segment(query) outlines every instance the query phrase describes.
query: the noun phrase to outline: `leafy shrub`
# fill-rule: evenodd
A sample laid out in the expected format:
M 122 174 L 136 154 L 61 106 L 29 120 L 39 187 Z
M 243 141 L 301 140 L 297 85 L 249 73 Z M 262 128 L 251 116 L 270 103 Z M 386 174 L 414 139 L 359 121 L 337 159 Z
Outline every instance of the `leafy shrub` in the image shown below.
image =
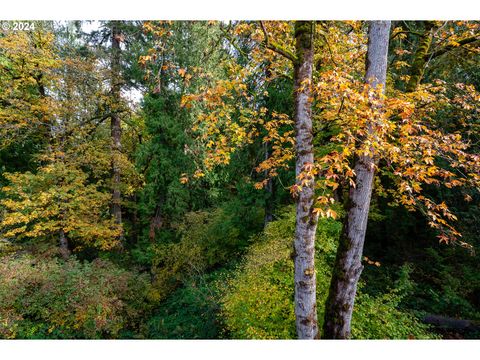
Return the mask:
M 227 280 L 222 301 L 222 312 L 225 323 L 225 336 L 246 339 L 281 339 L 296 338 L 294 307 L 294 291 L 293 262 L 291 258 L 295 219 L 292 210 L 284 213 L 280 220 L 270 223 L 256 243 L 252 245 L 242 264 L 231 278 Z M 397 289 L 375 297 L 358 292 L 352 324 L 352 334 L 354 338 L 428 338 L 433 337 L 427 330 L 413 315 L 398 310 L 397 306 L 402 297 L 401 293 L 405 290 L 406 285 L 398 284 Z M 318 223 L 316 248 L 317 294 L 319 327 L 322 327 L 325 302 L 328 294 L 333 263 L 335 258 L 336 242 L 341 230 L 341 223 L 330 219 L 321 219 Z
M 132 330 L 137 331 L 139 315 L 147 309 L 146 297 L 148 290 L 148 283 L 146 277 L 119 268 L 107 261 L 98 259 L 90 263 L 86 262 L 82 263 L 73 258 L 65 262 L 52 258 L 36 259 L 28 255 L 18 257 L 8 256 L 2 258 L 0 267 L 0 338 L 22 338 L 26 339 L 51 338 L 63 339 L 68 338 L 113 338 L 120 337 L 123 331 Z
M 398 310 L 401 308 L 400 303 L 412 290 L 414 285 L 410 280 L 411 266 L 407 264 L 401 267 L 398 280 L 396 282 L 394 288 L 382 294 L 375 296 L 370 295 L 362 291 L 364 284 L 360 287 L 355 304 L 355 309 L 352 318 L 352 337 L 360 339 L 432 339 L 437 338 L 437 336 L 429 332 L 429 326 L 422 323 L 410 312 Z
M 209 274 L 198 276 L 189 280 L 184 286 L 179 288 L 166 299 L 162 302 L 148 322 L 148 338 L 159 339 L 214 339 L 219 337 L 221 329 L 221 320 L 218 316 L 219 306 L 219 289 L 216 285 L 217 281 L 221 282 L 225 275 L 225 270 L 220 270 Z
M 222 208 L 218 208 L 211 211 L 200 211 L 187 213 L 182 223 L 176 225 L 176 230 L 180 241 L 162 243 L 154 247 L 153 265 L 155 277 L 154 284 L 157 300 L 164 299 L 173 289 L 193 276 L 202 274 L 207 270 L 227 263 L 237 256 L 248 244 L 250 232 L 241 227 L 241 220 L 237 214 Z M 254 218 L 252 222 L 258 221 L 262 216 L 255 208 L 249 216 Z
M 226 335 L 233 338 L 262 339 L 283 339 L 296 337 L 293 297 L 294 285 L 293 263 L 291 259 L 295 221 L 292 211 L 288 211 L 282 214 L 280 220 L 269 223 L 266 228 L 249 250 L 241 266 L 227 282 L 222 304 Z M 317 292 L 326 299 L 329 285 L 330 267 L 325 264 L 334 260 L 336 247 L 335 242 L 341 228 L 340 224 L 332 220 L 321 220 L 318 227 L 316 248 L 317 256 Z
M 12 254 L 20 250 L 22 248 L 19 245 L 5 239 L 0 238 L 0 257 L 6 256 L 7 255 Z
M 22 173 L 3 174 L 11 183 L 1 189 L 5 198 L 1 200 L 2 212 L 0 219 L 0 233 L 6 238 L 21 241 L 33 240 L 37 242 L 42 239 L 52 243 L 57 240 L 59 231 L 62 230 L 76 249 L 93 248 L 104 250 L 110 250 L 118 246 L 118 238 L 121 229 L 116 225 L 113 218 L 105 215 L 111 195 L 101 190 L 99 186 L 94 184 L 88 184 L 88 174 L 74 166 L 57 163 L 51 163 L 41 168 L 35 173 Z
M 423 251 L 423 261 L 415 263 L 415 271 L 413 275 L 416 285 L 412 296 L 407 297 L 405 303 L 409 306 L 431 314 L 440 314 L 451 317 L 475 320 L 480 320 L 480 313 L 478 309 L 480 302 L 480 275 L 478 271 L 477 258 L 469 254 L 464 248 L 446 247 L 440 249 L 428 248 Z

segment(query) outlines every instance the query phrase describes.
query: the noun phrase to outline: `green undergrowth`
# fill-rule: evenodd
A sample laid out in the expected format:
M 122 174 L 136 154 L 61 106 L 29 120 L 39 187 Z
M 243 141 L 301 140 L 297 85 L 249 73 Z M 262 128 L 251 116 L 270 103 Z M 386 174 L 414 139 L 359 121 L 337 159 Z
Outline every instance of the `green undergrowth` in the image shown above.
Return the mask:
M 296 337 L 293 297 L 294 293 L 293 262 L 291 258 L 294 227 L 294 213 L 289 210 L 283 213 L 279 220 L 270 223 L 249 250 L 242 263 L 228 278 L 222 285 L 224 295 L 221 299 L 221 312 L 224 323 L 224 336 L 229 338 L 250 339 L 287 339 Z M 352 321 L 352 339 L 429 339 L 437 337 L 410 312 L 399 310 L 399 303 L 409 290 L 409 268 L 405 267 L 393 287 L 384 293 L 369 296 L 363 290 L 367 284 L 360 283 Z M 324 306 L 327 296 L 336 249 L 337 240 L 341 230 L 341 222 L 330 219 L 320 219 L 318 226 L 316 244 L 317 295 L 319 328 L 322 329 Z
M 0 266 L 0 338 L 33 339 L 89 339 L 137 337 L 143 332 L 140 319 L 148 312 L 150 306 L 148 300 L 149 282 L 147 277 L 132 270 L 128 271 L 120 268 L 108 261 L 98 259 L 91 262 L 80 262 L 73 257 L 65 262 L 55 258 L 35 258 L 30 255 L 2 256 Z

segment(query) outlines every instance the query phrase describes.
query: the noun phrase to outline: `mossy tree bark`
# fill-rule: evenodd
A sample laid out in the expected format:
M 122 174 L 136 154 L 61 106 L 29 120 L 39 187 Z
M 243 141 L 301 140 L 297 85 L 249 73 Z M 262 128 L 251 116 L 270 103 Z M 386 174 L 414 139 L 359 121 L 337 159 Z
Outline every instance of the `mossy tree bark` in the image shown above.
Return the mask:
M 296 199 L 296 224 L 294 244 L 295 254 L 294 258 L 295 278 L 295 309 L 297 334 L 299 339 L 313 339 L 318 337 L 316 297 L 316 278 L 314 264 L 314 246 L 317 223 L 317 217 L 313 211 L 315 184 L 313 176 L 304 184 Z M 296 58 L 294 62 L 294 92 L 295 112 L 294 116 L 296 132 L 296 176 L 304 171 L 305 165 L 314 163 L 312 124 L 312 107 L 311 90 L 313 59 L 313 22 L 303 21 L 296 21 L 295 26 L 296 50 Z
M 296 198 L 296 222 L 294 242 L 294 275 L 295 289 L 294 302 L 297 334 L 299 339 L 313 339 L 318 338 L 318 330 L 316 296 L 316 277 L 314 263 L 315 248 L 314 244 L 318 218 L 314 211 L 315 189 L 315 179 L 311 177 L 302 183 L 301 190 Z M 294 29 L 295 35 L 295 54 L 270 39 L 264 24 L 259 21 L 265 37 L 264 46 L 269 49 L 276 52 L 293 62 L 294 66 L 294 116 L 296 136 L 296 177 L 304 172 L 306 165 L 313 165 L 314 161 L 313 144 L 312 110 L 312 99 L 311 88 L 313 67 L 314 39 L 314 21 L 296 21 Z
M 410 68 L 410 77 L 406 86 L 406 91 L 411 92 L 415 91 L 417 87 L 420 83 L 423 77 L 426 65 L 428 61 L 428 57 L 427 56 L 430 50 L 432 43 L 433 37 L 433 33 L 435 29 L 435 22 L 431 21 L 424 21 L 424 27 L 425 29 L 423 34 L 419 40 L 418 46 L 414 54 L 412 64 Z
M 409 79 L 406 86 L 406 91 L 411 92 L 415 91 L 422 80 L 426 68 L 429 61 L 443 55 L 444 54 L 469 44 L 478 43 L 480 40 L 480 35 L 476 34 L 473 36 L 466 37 L 457 41 L 455 45 L 451 44 L 435 49 L 432 45 L 435 31 L 439 30 L 439 25 L 434 21 L 423 21 L 424 33 L 420 36 L 417 48 L 415 51 L 409 73 L 410 78 Z
M 357 286 L 363 268 L 361 261 L 365 237 L 373 183 L 375 164 L 375 159 L 370 156 L 361 156 L 356 159 L 354 169 L 356 174 L 355 187 L 350 188 L 347 211 L 336 259 L 328 297 L 326 304 L 325 317 L 323 332 L 324 337 L 330 339 L 349 339 L 351 334 L 351 321 Z M 389 36 L 391 21 L 374 21 L 369 24 L 368 39 L 367 64 L 365 82 L 374 88 L 380 85 L 385 89 Z M 368 131 L 373 132 L 373 126 L 368 126 Z M 382 109 L 375 109 L 376 112 Z

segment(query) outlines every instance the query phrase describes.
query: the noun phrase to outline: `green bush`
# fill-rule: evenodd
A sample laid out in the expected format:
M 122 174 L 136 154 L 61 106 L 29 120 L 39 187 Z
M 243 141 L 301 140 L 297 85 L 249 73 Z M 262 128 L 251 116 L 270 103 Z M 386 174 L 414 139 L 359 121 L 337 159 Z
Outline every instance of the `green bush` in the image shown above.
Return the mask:
M 162 300 L 178 286 L 187 281 L 193 276 L 201 275 L 206 271 L 226 264 L 237 257 L 249 243 L 249 236 L 252 230 L 243 228 L 238 214 L 227 208 L 218 208 L 211 211 L 200 211 L 187 213 L 182 222 L 176 225 L 175 228 L 179 241 L 161 243 L 153 247 L 154 254 L 153 259 L 154 287 L 157 300 Z M 251 223 L 258 223 L 262 219 L 260 211 L 255 208 L 250 213 Z
M 20 250 L 21 248 L 22 247 L 17 244 L 14 244 L 14 243 L 5 239 L 0 238 L 0 258 L 7 255 L 12 254 Z
M 295 222 L 293 212 L 288 210 L 278 221 L 270 223 L 254 245 L 250 249 L 242 264 L 226 282 L 224 290 L 225 294 L 221 300 L 222 312 L 225 324 L 225 336 L 232 338 L 249 339 L 281 339 L 296 338 L 293 297 L 294 293 L 293 264 L 291 258 L 294 227 Z M 435 337 L 410 313 L 398 311 L 397 306 L 406 287 L 406 280 L 388 293 L 373 297 L 359 292 L 354 310 L 352 325 L 352 337 L 357 338 L 430 338 Z M 330 219 L 321 219 L 318 223 L 316 248 L 317 294 L 319 327 L 322 328 L 325 301 L 327 297 L 336 249 L 336 242 L 341 230 L 341 223 Z
M 471 255 L 464 249 L 457 247 L 444 247 L 439 249 L 429 248 L 422 250 L 423 260 L 415 264 L 413 276 L 416 284 L 414 291 L 411 296 L 407 296 L 405 303 L 409 306 L 427 313 L 444 315 L 450 317 L 474 320 L 480 320 L 480 313 L 478 309 L 480 302 L 480 274 L 478 270 L 477 257 Z
M 250 339 L 287 339 L 296 337 L 293 298 L 294 281 L 293 272 L 293 262 L 291 258 L 295 221 L 290 210 L 281 215 L 279 220 L 270 223 L 249 250 L 243 262 L 234 275 L 226 283 L 225 295 L 222 300 L 222 312 L 225 319 L 225 326 L 226 336 L 233 338 Z M 330 275 L 330 265 L 325 264 L 333 262 L 335 255 L 335 240 L 338 236 L 341 226 L 338 222 L 331 220 L 322 220 L 319 224 L 316 247 L 317 257 L 317 290 L 320 296 L 326 297 L 329 285 L 326 280 Z
M 394 287 L 385 293 L 374 296 L 361 291 L 365 286 L 361 284 L 355 304 L 355 310 L 352 317 L 352 338 L 363 339 L 434 339 L 439 337 L 430 332 L 428 326 L 420 322 L 412 313 L 400 310 L 400 303 L 412 290 L 414 286 L 410 279 L 410 274 L 413 268 L 407 264 L 400 268 L 397 280 Z
M 148 320 L 148 338 L 159 339 L 215 339 L 220 336 L 221 326 L 221 320 L 218 316 L 219 306 L 219 298 L 220 294 L 216 283 L 221 282 L 225 275 L 225 270 L 220 270 L 209 274 L 198 276 L 189 280 L 184 286 L 177 289 L 162 302 L 156 310 L 154 315 Z
M 0 338 L 40 339 L 49 339 L 85 338 L 89 339 L 121 337 L 124 332 L 139 332 L 138 319 L 147 308 L 148 282 L 145 276 L 121 269 L 107 261 L 97 259 L 91 263 L 87 262 L 82 263 L 74 258 L 64 262 L 54 258 L 35 259 L 27 254 L 19 257 L 9 256 L 3 257 L 0 266 Z

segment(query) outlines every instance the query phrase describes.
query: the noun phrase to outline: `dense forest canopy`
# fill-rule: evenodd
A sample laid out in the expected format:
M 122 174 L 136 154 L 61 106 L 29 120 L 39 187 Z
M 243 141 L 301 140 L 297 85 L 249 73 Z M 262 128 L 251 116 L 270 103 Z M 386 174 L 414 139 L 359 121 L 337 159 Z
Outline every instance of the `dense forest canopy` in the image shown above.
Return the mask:
M 480 236 L 480 21 L 136 21 L 39 21 L 11 22 L 0 31 L 0 339 L 431 339 L 480 338 L 480 261 L 477 254 Z

